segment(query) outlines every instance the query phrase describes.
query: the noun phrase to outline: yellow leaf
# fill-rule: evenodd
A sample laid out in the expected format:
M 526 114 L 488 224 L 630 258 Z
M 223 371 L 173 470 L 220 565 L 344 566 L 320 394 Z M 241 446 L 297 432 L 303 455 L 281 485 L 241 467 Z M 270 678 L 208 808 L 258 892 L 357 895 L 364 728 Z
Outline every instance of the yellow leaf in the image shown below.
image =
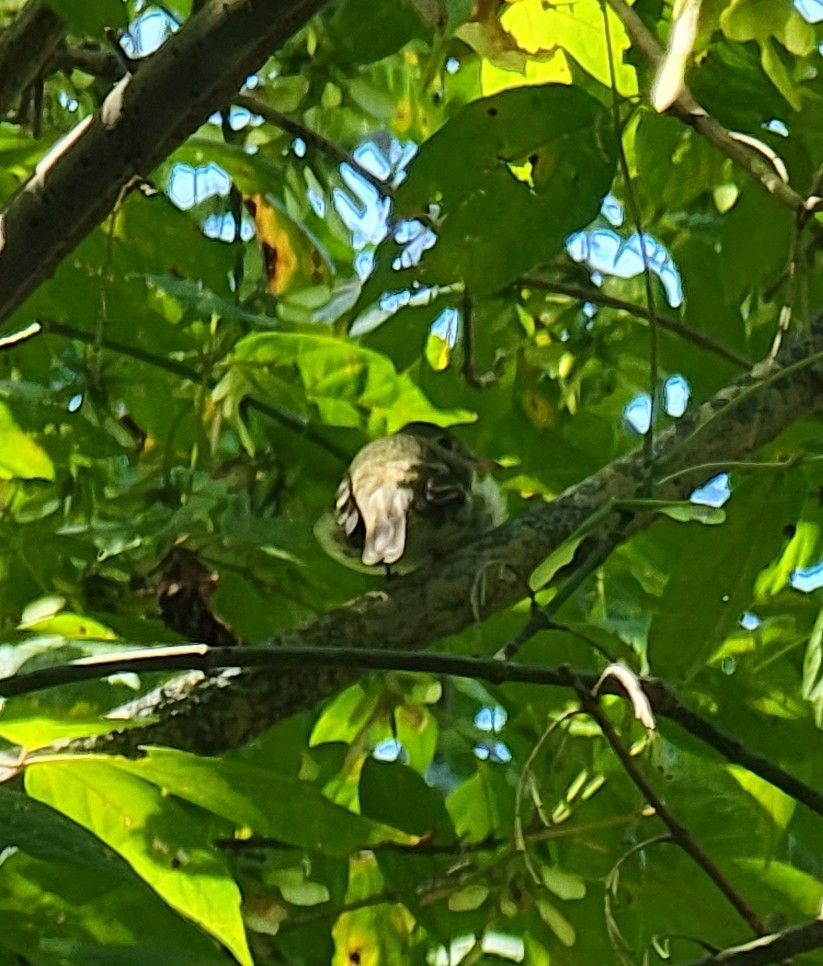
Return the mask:
M 329 267 L 318 248 L 306 234 L 268 199 L 259 193 L 245 198 L 245 205 L 254 220 L 263 257 L 264 273 L 270 293 L 279 296 L 294 288 L 327 281 L 330 275 Z

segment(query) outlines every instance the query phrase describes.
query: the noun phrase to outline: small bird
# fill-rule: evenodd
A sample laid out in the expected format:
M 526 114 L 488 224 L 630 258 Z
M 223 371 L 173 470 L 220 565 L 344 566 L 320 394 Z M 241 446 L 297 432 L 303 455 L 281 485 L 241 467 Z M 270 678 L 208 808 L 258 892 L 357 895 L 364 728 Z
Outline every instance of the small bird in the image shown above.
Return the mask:
M 450 431 L 428 423 L 414 421 L 392 435 L 372 441 L 357 453 L 337 491 L 334 541 L 345 558 L 358 558 L 367 568 L 381 565 L 406 572 L 444 553 L 452 552 L 505 519 L 503 497 L 493 479 L 477 475 L 498 465 L 492 461 L 479 459 Z

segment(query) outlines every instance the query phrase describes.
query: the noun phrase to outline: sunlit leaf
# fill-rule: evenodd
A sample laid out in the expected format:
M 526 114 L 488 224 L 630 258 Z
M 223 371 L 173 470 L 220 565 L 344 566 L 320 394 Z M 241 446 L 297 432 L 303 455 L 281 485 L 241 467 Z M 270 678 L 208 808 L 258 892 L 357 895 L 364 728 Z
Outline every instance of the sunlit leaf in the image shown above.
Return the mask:
M 26 792 L 83 825 L 124 858 L 157 892 L 170 906 L 197 922 L 230 949 L 240 963 L 252 964 L 240 915 L 240 894 L 220 855 L 211 844 L 208 824 L 203 818 L 163 797 L 160 791 L 140 779 L 102 762 L 81 759 L 74 762 L 61 762 L 40 765 L 26 772 Z

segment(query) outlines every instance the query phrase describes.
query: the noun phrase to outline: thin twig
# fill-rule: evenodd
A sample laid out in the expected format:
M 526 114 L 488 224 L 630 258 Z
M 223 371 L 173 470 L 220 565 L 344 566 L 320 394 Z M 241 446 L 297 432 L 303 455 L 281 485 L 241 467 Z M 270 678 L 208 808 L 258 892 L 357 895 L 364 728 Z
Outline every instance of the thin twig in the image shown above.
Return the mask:
M 384 671 L 414 671 L 482 680 L 492 684 L 517 683 L 572 688 L 581 683 L 588 688 L 594 688 L 600 679 L 597 674 L 566 667 L 550 667 L 409 650 L 388 651 L 372 648 L 281 646 L 274 648 L 209 648 L 203 645 L 182 645 L 171 647 L 148 647 L 84 659 L 67 664 L 0 678 L 0 697 L 33 693 L 53 687 L 130 672 L 197 670 L 211 672 L 224 668 L 263 668 L 281 675 L 296 668 L 335 666 Z M 823 817 L 823 795 L 758 752 L 751 749 L 685 705 L 673 689 L 661 679 L 640 676 L 639 681 L 657 716 L 668 718 L 731 762 L 741 765 Z M 599 689 L 600 693 L 624 693 L 618 682 L 608 679 Z
M 582 707 L 596 722 L 629 777 L 668 829 L 674 842 L 704 871 L 739 914 L 758 936 L 767 935 L 767 929 L 758 915 L 720 869 L 687 827 L 676 818 L 642 773 L 622 742 L 591 690 L 580 681 L 575 686 Z
M 512 841 L 508 838 L 489 836 L 479 841 L 461 840 L 449 843 L 441 843 L 426 840 L 410 843 L 386 841 L 376 845 L 372 842 L 353 851 L 375 851 L 414 855 L 458 857 L 465 854 L 493 851 L 509 846 Z M 638 816 L 636 811 L 598 820 L 582 822 L 567 822 L 559 826 L 533 828 L 523 833 L 525 840 L 530 843 L 544 842 L 567 838 L 578 838 L 586 833 L 637 823 Z M 248 838 L 219 838 L 214 840 L 214 845 L 229 852 L 240 854 L 257 850 L 305 851 L 305 847 L 296 845 L 270 836 L 255 835 Z
M 307 418 L 250 395 L 247 400 L 247 405 L 323 449 L 344 463 L 348 462 L 351 455 L 313 429 Z M 162 355 L 103 336 L 99 340 L 99 345 L 109 351 L 144 363 L 155 368 L 163 370 L 198 385 L 202 384 L 203 374 L 196 369 Z M 97 333 L 91 333 L 80 328 L 62 323 L 44 320 L 39 323 L 42 332 L 76 340 L 92 346 L 98 345 Z M 38 334 L 33 330 L 29 337 Z
M 514 823 L 513 832 L 515 849 L 523 855 L 524 863 L 534 882 L 538 884 L 542 881 L 528 852 L 527 841 L 522 822 L 522 806 L 524 791 L 527 784 L 533 785 L 535 781 L 533 770 L 533 766 L 544 745 L 555 731 L 574 716 L 581 713 L 580 709 L 574 708 L 550 722 L 538 739 L 524 763 L 516 786 L 514 804 Z M 542 804 L 537 804 L 538 817 L 542 818 Z
M 604 895 L 604 910 L 606 926 L 609 936 L 613 943 L 619 943 L 624 950 L 628 951 L 630 947 L 619 930 L 612 907 L 613 894 L 619 886 L 619 878 L 622 867 L 634 856 L 641 852 L 660 844 L 673 844 L 672 835 L 665 833 L 636 843 L 620 856 L 610 870 L 606 877 Z M 625 954 L 622 959 L 627 962 Z
M 658 406 L 658 383 L 659 361 L 658 335 L 656 320 L 656 303 L 650 263 L 646 245 L 647 237 L 634 190 L 632 178 L 622 139 L 622 122 L 617 96 L 617 84 L 611 33 L 607 8 L 601 4 L 612 94 L 611 103 L 613 130 L 624 186 L 626 200 L 639 242 L 649 323 L 649 397 L 650 401 L 649 426 L 643 437 L 643 448 L 645 457 L 648 493 L 652 490 L 655 455 L 655 435 Z
M 260 116 L 265 120 L 294 137 L 299 138 L 312 148 L 336 164 L 345 164 L 355 170 L 359 176 L 372 185 L 381 197 L 391 196 L 391 187 L 354 159 L 353 155 L 298 121 L 271 107 L 259 98 L 246 94 L 237 94 L 232 99 L 233 104 Z
M 745 944 L 727 948 L 717 953 L 699 960 L 692 961 L 684 966 L 765 966 L 783 961 L 787 957 L 797 955 L 823 947 L 823 921 L 817 920 L 789 928 L 779 933 L 764 937 Z
M 794 216 L 789 255 L 786 266 L 786 278 L 788 282 L 788 291 L 779 312 L 777 327 L 769 357 L 772 361 L 777 358 L 784 339 L 790 328 L 793 317 L 797 313 L 800 290 L 800 273 L 799 269 L 803 224 L 803 211 L 797 211 Z
M 487 389 L 498 381 L 503 371 L 504 359 L 502 355 L 497 355 L 494 360 L 490 371 L 481 374 L 477 372 L 474 345 L 474 322 L 473 301 L 467 291 L 463 297 L 462 312 L 463 355 L 462 364 L 462 373 L 468 384 L 473 388 L 479 390 Z
M 770 162 L 759 152 L 747 147 L 707 112 L 696 100 L 686 86 L 675 100 L 670 111 L 692 127 L 722 151 L 766 190 L 794 212 L 805 207 L 805 200 L 783 180 Z M 664 56 L 664 51 L 633 8 L 624 0 L 606 0 L 623 24 L 632 41 L 641 51 L 654 68 L 658 67 Z
M 552 279 L 533 274 L 520 277 L 519 284 L 536 287 L 551 292 L 625 311 L 631 316 L 650 320 L 651 313 L 646 307 L 608 294 L 597 288 Z M 744 371 L 748 371 L 752 365 L 752 361 L 742 354 L 718 342 L 711 336 L 657 311 L 653 317 L 655 324 L 693 344 L 717 355 Z
M 372 843 L 364 846 L 357 851 L 370 850 L 411 855 L 441 856 L 456 857 L 469 853 L 495 851 L 510 844 L 509 839 L 489 836 L 476 842 L 459 840 L 451 843 L 440 843 L 423 840 L 418 842 L 407 843 L 386 841 L 376 846 Z M 306 847 L 296 845 L 273 837 L 256 835 L 248 838 L 219 838 L 214 840 L 214 845 L 228 852 L 239 854 L 246 852 L 270 850 L 304 851 Z
M 801 285 L 801 270 L 805 263 L 805 254 L 802 247 L 803 234 L 814 212 L 819 206 L 821 201 L 819 194 L 823 187 L 823 165 L 815 174 L 806 197 L 804 207 L 795 213 L 789 257 L 781 277 L 781 282 L 788 281 L 789 291 L 780 311 L 778 329 L 773 344 L 770 358 L 776 358 L 794 315 L 799 315 L 801 319 L 808 321 L 809 317 L 808 304 L 808 284 Z
M 823 456 L 809 456 L 804 453 L 796 453 L 785 459 L 773 461 L 734 461 L 697 464 L 676 471 L 660 479 L 658 484 L 662 486 L 679 478 L 694 475 L 698 473 L 705 474 L 704 478 L 708 479 L 721 473 L 736 472 L 765 471 L 783 471 L 804 463 L 821 462 Z

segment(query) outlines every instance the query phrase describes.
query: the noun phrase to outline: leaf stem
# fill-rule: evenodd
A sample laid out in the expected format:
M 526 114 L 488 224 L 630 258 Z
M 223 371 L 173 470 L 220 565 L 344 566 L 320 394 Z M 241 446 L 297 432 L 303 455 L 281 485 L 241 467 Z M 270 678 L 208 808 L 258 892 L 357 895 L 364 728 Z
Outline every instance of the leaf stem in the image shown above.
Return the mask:
M 618 100 L 617 80 L 608 9 L 601 3 L 612 95 L 611 107 L 615 140 L 624 184 L 625 196 L 639 242 L 643 271 L 647 313 L 649 324 L 649 385 L 650 407 L 648 429 L 643 438 L 643 446 L 647 476 L 646 484 L 650 492 L 652 488 L 655 457 L 655 432 L 658 407 L 659 357 L 659 344 L 656 317 L 656 303 L 647 248 L 647 238 L 635 192 L 622 137 L 622 122 Z
M 630 315 L 650 321 L 651 313 L 647 307 L 608 294 L 593 286 L 587 286 L 547 278 L 534 274 L 529 274 L 522 277 L 519 281 L 521 285 L 530 285 L 551 292 L 625 311 Z M 744 355 L 722 344 L 708 334 L 695 329 L 677 320 L 658 312 L 652 317 L 657 326 L 679 336 L 685 340 L 724 359 L 743 371 L 748 371 L 752 365 L 752 361 Z
M 303 437 L 345 463 L 350 459 L 350 455 L 312 428 L 307 418 L 252 396 L 247 399 L 248 406 Z M 111 352 L 134 359 L 199 385 L 203 383 L 203 374 L 195 368 L 136 346 L 127 344 L 107 337 L 99 337 L 99 345 Z M 93 346 L 98 345 L 98 335 L 74 326 L 53 321 L 41 321 L 39 324 L 43 332 L 75 340 Z

